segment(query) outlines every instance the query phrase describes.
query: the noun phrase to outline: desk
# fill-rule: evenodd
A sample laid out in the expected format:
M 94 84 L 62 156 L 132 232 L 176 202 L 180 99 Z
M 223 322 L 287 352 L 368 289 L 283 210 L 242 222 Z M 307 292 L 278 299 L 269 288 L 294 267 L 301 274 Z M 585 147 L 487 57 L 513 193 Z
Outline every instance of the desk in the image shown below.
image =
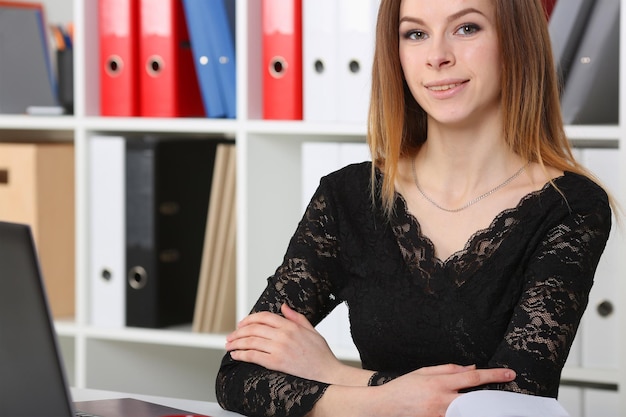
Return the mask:
M 205 415 L 213 417 L 243 417 L 239 414 L 223 410 L 217 403 L 164 397 L 135 394 L 129 394 L 117 392 L 100 390 L 71 388 L 71 392 L 73 401 L 84 401 L 119 398 L 133 398 L 163 405 Z

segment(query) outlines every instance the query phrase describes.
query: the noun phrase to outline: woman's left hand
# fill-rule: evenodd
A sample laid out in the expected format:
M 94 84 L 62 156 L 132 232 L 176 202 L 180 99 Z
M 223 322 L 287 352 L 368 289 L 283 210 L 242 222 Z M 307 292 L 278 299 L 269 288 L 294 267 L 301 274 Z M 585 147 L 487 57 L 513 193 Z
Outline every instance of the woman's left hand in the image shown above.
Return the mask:
M 342 378 L 347 377 L 346 368 L 352 368 L 341 363 L 331 351 L 325 339 L 321 336 L 304 316 L 284 304 L 281 307 L 282 316 L 268 312 L 255 313 L 248 316 L 241 321 L 236 330 L 227 336 L 226 350 L 230 351 L 231 357 L 235 360 L 254 363 L 269 369 L 286 373 L 303 378 L 329 383 L 340 383 Z

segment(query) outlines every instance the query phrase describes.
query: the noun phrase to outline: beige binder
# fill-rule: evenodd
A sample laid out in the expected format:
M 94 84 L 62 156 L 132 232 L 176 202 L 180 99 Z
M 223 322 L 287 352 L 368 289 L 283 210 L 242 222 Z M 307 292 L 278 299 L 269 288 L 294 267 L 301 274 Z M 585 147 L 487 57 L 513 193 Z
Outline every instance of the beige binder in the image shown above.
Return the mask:
M 235 329 L 236 323 L 236 310 L 235 306 L 236 292 L 236 210 L 235 206 L 236 174 L 236 156 L 234 144 L 219 144 L 217 148 L 207 219 L 202 260 L 192 329 L 196 332 L 211 333 L 226 333 Z

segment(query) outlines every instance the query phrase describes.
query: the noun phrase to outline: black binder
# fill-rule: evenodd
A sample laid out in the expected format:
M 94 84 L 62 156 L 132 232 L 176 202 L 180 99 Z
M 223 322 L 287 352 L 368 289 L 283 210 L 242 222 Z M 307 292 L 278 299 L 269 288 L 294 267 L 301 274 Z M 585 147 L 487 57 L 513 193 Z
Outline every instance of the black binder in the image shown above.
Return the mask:
M 217 140 L 145 137 L 126 140 L 126 257 L 127 273 L 126 296 L 126 326 L 156 328 L 192 322 L 202 253 L 202 248 Z
M 594 6 L 596 0 L 568 0 L 555 3 L 549 22 L 549 30 L 551 42 L 556 68 L 562 85 L 565 85 L 570 69 L 579 45 L 582 38 L 585 33 L 585 29 Z
M 565 84 L 565 88 L 561 97 L 563 120 L 565 124 L 617 124 L 619 120 L 619 88 L 620 0 L 596 0 L 586 28 L 577 50 Z

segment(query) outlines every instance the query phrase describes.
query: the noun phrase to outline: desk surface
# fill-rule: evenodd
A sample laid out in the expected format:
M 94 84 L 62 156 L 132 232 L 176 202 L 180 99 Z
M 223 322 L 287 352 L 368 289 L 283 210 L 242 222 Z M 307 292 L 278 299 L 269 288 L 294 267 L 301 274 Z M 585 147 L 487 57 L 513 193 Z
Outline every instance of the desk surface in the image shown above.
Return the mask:
M 223 410 L 217 403 L 164 397 L 135 394 L 127 394 L 118 392 L 87 389 L 72 388 L 71 391 L 73 401 L 86 401 L 103 399 L 124 398 L 128 397 L 155 403 L 196 413 L 202 414 L 213 417 L 242 417 L 239 414 Z
M 547 417 L 569 417 L 568 413 L 555 399 L 503 391 L 478 390 L 458 397 L 450 406 L 446 414 L 447 417 L 466 416 L 495 417 L 509 416 L 530 417 L 542 416 Z M 242 417 L 241 415 L 223 410 L 217 403 L 153 396 L 86 389 L 79 389 L 73 388 L 71 391 L 74 401 L 85 401 L 102 399 L 123 398 L 129 397 L 205 415 L 213 417 Z

